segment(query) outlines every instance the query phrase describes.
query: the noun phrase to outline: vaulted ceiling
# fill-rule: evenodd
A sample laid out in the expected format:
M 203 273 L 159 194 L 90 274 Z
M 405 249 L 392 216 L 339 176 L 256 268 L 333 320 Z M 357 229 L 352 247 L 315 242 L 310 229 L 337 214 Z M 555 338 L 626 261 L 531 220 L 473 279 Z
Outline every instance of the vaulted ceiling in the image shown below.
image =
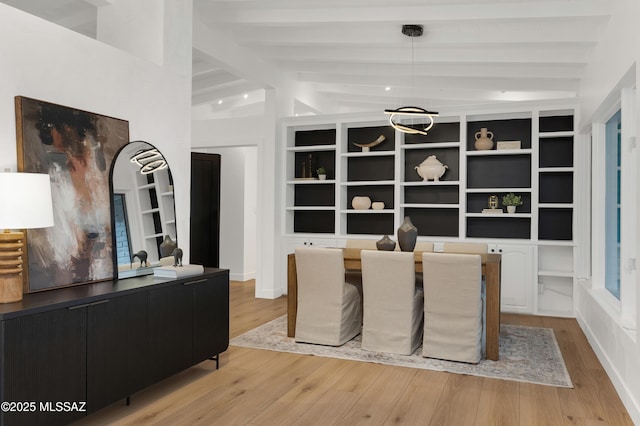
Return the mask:
M 199 116 L 214 117 L 255 114 L 261 112 L 266 78 L 261 78 L 261 69 L 244 69 L 211 54 L 208 43 L 226 43 L 237 52 L 264 64 L 271 74 L 278 73 L 296 81 L 297 89 L 313 95 L 316 105 L 296 104 L 300 113 L 318 110 L 324 113 L 368 111 L 409 104 L 431 109 L 526 100 L 566 99 L 579 96 L 579 83 L 602 26 L 607 25 L 612 2 L 607 0 L 193 0 L 195 24 L 222 36 L 210 41 L 194 30 L 192 105 Z M 95 37 L 97 8 L 112 0 L 1 0 L 5 3 L 91 37 Z M 424 36 L 408 37 L 400 32 L 403 24 L 424 25 Z

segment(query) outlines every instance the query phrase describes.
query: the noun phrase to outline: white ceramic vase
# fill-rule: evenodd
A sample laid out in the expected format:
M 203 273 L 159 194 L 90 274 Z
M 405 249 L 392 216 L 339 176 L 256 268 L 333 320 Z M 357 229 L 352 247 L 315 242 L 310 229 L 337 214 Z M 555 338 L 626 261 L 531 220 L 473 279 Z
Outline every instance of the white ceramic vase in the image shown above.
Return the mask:
M 507 206 L 507 212 L 511 214 L 515 213 L 516 209 L 516 206 L 514 205 L 511 205 Z
M 352 200 L 352 207 L 357 210 L 366 210 L 370 208 L 371 206 L 371 199 L 367 196 L 354 196 Z
M 474 145 L 477 150 L 491 150 L 494 144 L 493 140 L 493 133 L 486 128 L 481 128 L 481 130 L 475 133 L 475 138 L 476 140 Z

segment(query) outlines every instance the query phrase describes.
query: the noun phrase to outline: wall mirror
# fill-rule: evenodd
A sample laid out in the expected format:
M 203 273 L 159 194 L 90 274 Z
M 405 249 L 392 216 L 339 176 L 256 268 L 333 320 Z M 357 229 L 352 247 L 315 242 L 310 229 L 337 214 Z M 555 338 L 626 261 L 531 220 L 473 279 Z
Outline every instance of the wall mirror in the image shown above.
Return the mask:
M 133 141 L 123 147 L 118 153 L 113 163 L 111 174 L 112 220 L 114 239 L 114 260 L 119 279 L 153 273 L 153 267 L 162 264 L 173 264 L 172 252 L 177 245 L 173 183 L 171 172 L 166 161 L 158 149 L 149 143 L 142 141 Z

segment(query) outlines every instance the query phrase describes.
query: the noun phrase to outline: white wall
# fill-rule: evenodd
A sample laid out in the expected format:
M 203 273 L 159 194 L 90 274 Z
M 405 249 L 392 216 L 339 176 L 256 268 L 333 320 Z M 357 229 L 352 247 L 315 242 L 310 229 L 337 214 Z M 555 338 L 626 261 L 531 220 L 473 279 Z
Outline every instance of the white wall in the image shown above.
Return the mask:
M 256 221 L 257 177 L 255 172 L 257 147 L 226 147 L 224 148 L 198 149 L 198 152 L 221 154 L 221 183 L 220 206 L 220 267 L 230 269 L 230 280 L 244 281 L 255 278 L 256 258 Z
M 635 423 L 640 425 L 640 347 L 635 330 L 625 329 L 618 309 L 610 304 L 601 295 L 603 283 L 586 280 L 579 283 L 576 292 L 576 308 L 578 321 L 608 374 Z M 603 114 L 603 110 L 611 106 L 610 95 L 619 96 L 617 84 L 640 58 L 640 28 L 637 24 L 637 19 L 640 14 L 640 4 L 635 0 L 613 0 L 614 14 L 601 35 L 601 41 L 595 48 L 580 88 L 581 102 L 581 123 L 580 128 L 584 133 L 590 130 L 593 118 Z M 596 239 L 599 232 L 597 226 L 605 221 L 594 199 L 593 222 Z M 594 189 L 598 185 L 600 173 L 594 168 Z M 639 80 L 640 67 L 636 66 L 635 77 L 636 85 Z M 596 265 L 603 259 L 595 258 L 591 261 Z M 640 105 L 640 97 L 636 94 L 636 105 Z M 594 155 L 599 155 L 600 151 L 594 146 Z M 636 306 L 640 306 L 640 300 L 636 294 Z M 597 275 L 593 275 L 592 280 L 601 280 Z M 636 195 L 638 190 L 637 186 L 631 190 L 636 191 Z M 638 155 L 637 147 L 633 155 Z
M 191 74 L 169 72 L 163 67 L 120 50 L 7 6 L 0 3 L 0 77 L 0 171 L 9 168 L 15 172 L 17 166 L 14 97 L 19 95 L 128 120 L 131 140 L 146 140 L 158 147 L 169 161 L 175 180 L 176 208 L 178 232 L 185 248 L 185 261 L 188 259 L 189 212 L 190 170 L 190 100 Z M 178 0 L 166 0 L 164 4 L 178 2 Z M 180 0 L 182 6 L 191 3 Z

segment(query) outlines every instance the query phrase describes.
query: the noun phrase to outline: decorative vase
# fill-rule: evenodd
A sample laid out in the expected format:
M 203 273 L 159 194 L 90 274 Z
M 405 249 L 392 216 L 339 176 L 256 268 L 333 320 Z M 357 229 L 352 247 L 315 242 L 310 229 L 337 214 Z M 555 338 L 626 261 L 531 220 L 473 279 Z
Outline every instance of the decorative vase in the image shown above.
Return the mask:
M 384 202 L 373 202 L 371 206 L 373 210 L 383 210 L 385 206 Z
M 475 145 L 476 150 L 491 150 L 494 144 L 493 140 L 493 133 L 487 130 L 487 128 L 481 128 L 480 131 L 475 133 L 475 137 L 476 141 L 474 147 Z
M 327 176 L 326 174 L 319 174 L 318 176 L 319 180 L 326 180 Z
M 397 231 L 398 243 L 401 251 L 413 251 L 415 247 L 417 239 L 417 229 L 411 221 L 410 217 L 405 216 L 403 224 L 399 227 Z
M 516 206 L 514 205 L 508 205 L 507 208 L 507 212 L 513 214 L 511 213 L 515 213 L 516 209 Z
M 376 246 L 378 250 L 383 251 L 391 251 L 395 250 L 396 244 L 397 243 L 390 239 L 388 235 L 384 235 L 383 238 L 376 242 Z
M 177 247 L 177 243 L 171 239 L 170 235 L 165 235 L 164 240 L 159 246 L 160 252 L 161 257 L 166 257 L 171 256 L 173 252 Z
M 367 196 L 354 196 L 352 199 L 352 207 L 357 210 L 366 210 L 370 208 L 371 204 L 371 199 Z

